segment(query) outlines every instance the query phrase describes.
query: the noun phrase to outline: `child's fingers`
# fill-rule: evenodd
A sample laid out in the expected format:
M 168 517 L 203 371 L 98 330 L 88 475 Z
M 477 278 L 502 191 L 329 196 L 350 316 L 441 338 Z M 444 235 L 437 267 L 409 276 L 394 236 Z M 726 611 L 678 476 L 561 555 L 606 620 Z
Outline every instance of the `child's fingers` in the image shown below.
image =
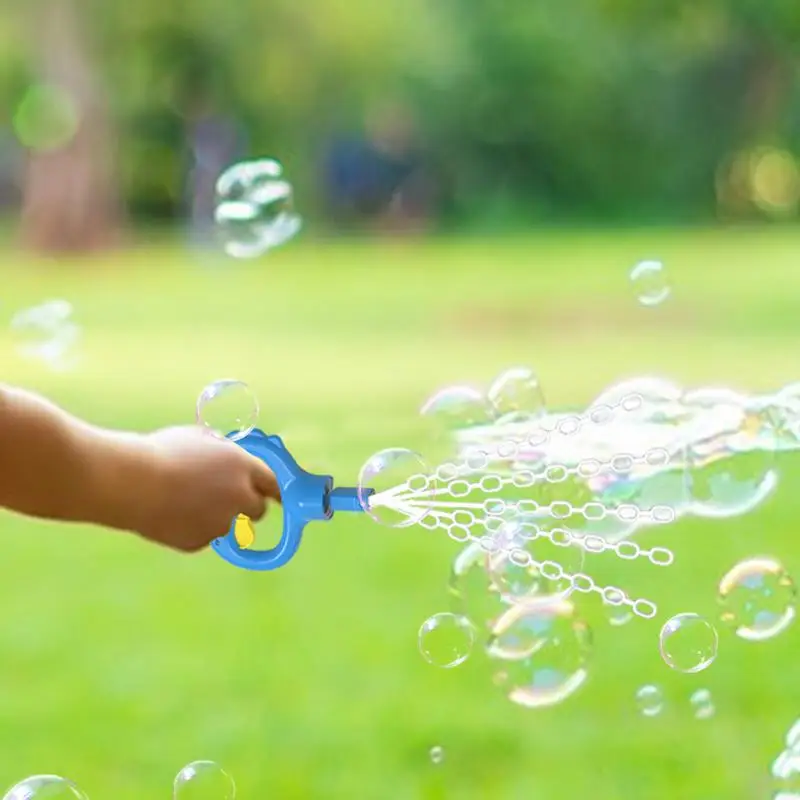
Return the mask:
M 247 499 L 240 511 L 240 513 L 245 515 L 253 521 L 257 521 L 263 518 L 266 513 L 267 507 L 267 501 L 263 495 L 256 493 L 252 493 Z
M 259 459 L 253 458 L 252 482 L 257 491 L 263 496 L 280 502 L 280 491 L 276 477 L 266 464 Z

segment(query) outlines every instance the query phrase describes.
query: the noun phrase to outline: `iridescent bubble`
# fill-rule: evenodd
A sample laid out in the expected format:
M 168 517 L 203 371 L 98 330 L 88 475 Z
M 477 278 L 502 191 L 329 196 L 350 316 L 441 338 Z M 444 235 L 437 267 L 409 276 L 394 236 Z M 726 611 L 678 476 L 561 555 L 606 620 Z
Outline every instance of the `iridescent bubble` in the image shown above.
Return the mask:
M 495 683 L 505 691 L 512 702 L 528 708 L 551 706 L 562 702 L 575 693 L 584 683 L 588 675 L 587 667 L 592 645 L 591 633 L 588 626 L 579 616 L 574 605 L 566 599 L 546 598 L 530 598 L 511 607 L 495 624 L 487 648 L 488 655 L 498 661 Z
M 481 390 L 468 386 L 455 386 L 442 389 L 430 397 L 420 409 L 420 414 L 432 420 L 440 433 L 453 433 L 466 428 L 486 425 L 493 421 L 495 412 L 491 404 Z
M 705 517 L 724 518 L 743 515 L 758 506 L 776 488 L 778 477 L 775 467 L 775 428 L 770 414 L 762 408 L 754 406 L 746 397 L 730 390 L 709 388 L 690 391 L 684 395 L 683 403 L 691 413 L 691 418 L 682 428 L 687 442 L 688 480 L 692 514 Z
M 785 630 L 795 618 L 797 593 L 792 578 L 780 562 L 770 557 L 753 557 L 736 564 L 722 579 L 719 586 L 719 600 L 722 606 L 721 620 L 733 629 L 737 636 L 748 641 L 762 641 L 776 636 Z
M 453 668 L 465 662 L 471 653 L 475 640 L 475 628 L 465 616 L 444 612 L 435 614 L 425 621 L 420 628 L 418 635 L 419 650 L 425 660 L 431 665 L 443 668 Z
M 671 295 L 671 289 L 667 281 L 667 277 L 662 262 L 653 260 L 645 260 L 636 264 L 630 273 L 630 279 L 638 300 L 641 305 L 649 307 L 659 305 Z
M 541 416 L 545 410 L 545 401 L 539 379 L 534 371 L 525 367 L 516 367 L 507 370 L 500 374 L 493 382 L 488 392 L 488 399 L 496 411 L 497 415 L 503 423 L 525 421 Z
M 428 514 L 431 501 L 436 499 L 436 481 L 428 466 L 419 454 L 405 448 L 390 448 L 381 451 L 370 457 L 361 468 L 358 480 L 358 497 L 362 507 L 368 515 L 384 526 L 400 528 L 415 524 Z
M 579 545 L 579 540 L 566 529 L 541 530 L 534 523 L 521 520 L 506 524 L 510 538 L 508 545 L 499 552 L 492 554 L 489 560 L 489 568 L 492 579 L 502 593 L 510 597 L 514 601 L 533 595 L 567 597 L 572 590 L 572 576 L 582 571 L 586 551 Z
M 660 632 L 659 645 L 661 656 L 665 663 L 674 670 L 685 673 L 696 673 L 704 670 L 712 664 L 716 657 L 718 646 L 718 635 L 716 630 L 705 618 L 693 613 L 682 613 L 673 617 L 665 623 Z
M 56 775 L 39 775 L 29 777 L 10 788 L 3 797 L 3 800 L 88 800 L 87 795 L 70 780 Z
M 712 696 L 710 691 L 706 689 L 698 689 L 690 696 L 690 703 L 695 718 L 703 720 L 708 719 L 714 716 L 716 710 L 714 705 Z
M 280 163 L 270 158 L 240 163 L 233 166 L 220 176 L 216 185 L 217 197 L 215 216 L 225 252 L 234 258 L 250 258 L 259 256 L 295 236 L 301 228 L 301 219 L 294 211 L 292 185 L 282 178 L 283 169 Z
M 72 317 L 74 312 L 72 304 L 65 300 L 50 300 L 18 312 L 12 317 L 10 325 L 17 350 L 23 357 L 34 359 L 44 363 L 52 370 L 62 371 L 72 368 L 76 362 L 76 347 L 80 338 L 81 330 Z
M 441 764 L 444 760 L 445 755 L 444 750 L 441 746 L 435 746 L 431 748 L 429 755 L 431 762 L 436 765 Z
M 173 788 L 173 800 L 234 800 L 236 793 L 235 783 L 231 776 L 217 763 L 209 760 L 198 760 L 187 765 L 179 772 L 174 781 Z
M 259 405 L 254 393 L 246 383 L 231 379 L 224 379 L 213 382 L 203 389 L 198 398 L 196 406 L 196 422 L 218 435 L 226 436 L 233 441 L 239 441 L 252 432 L 258 421 Z
M 654 685 L 645 685 L 637 690 L 636 695 L 636 704 L 641 714 L 646 717 L 653 717 L 659 715 L 662 711 L 664 707 L 664 699 L 662 690 L 658 687 Z
M 493 625 L 496 621 L 508 608 L 511 600 L 502 594 L 493 580 L 488 567 L 489 555 L 483 550 L 478 542 L 471 542 L 459 554 L 453 562 L 448 587 L 453 603 L 454 610 L 470 619 L 473 623 L 481 627 Z

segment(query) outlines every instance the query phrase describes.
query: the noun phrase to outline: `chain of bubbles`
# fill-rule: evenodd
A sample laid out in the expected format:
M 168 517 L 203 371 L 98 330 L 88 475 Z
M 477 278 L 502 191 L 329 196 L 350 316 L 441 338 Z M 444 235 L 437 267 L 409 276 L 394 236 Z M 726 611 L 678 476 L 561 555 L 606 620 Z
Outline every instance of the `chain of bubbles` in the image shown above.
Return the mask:
M 468 448 L 463 462 L 441 464 L 434 472 L 434 479 L 444 486 L 432 488 L 431 476 L 416 474 L 404 483 L 372 498 L 371 505 L 385 505 L 408 515 L 410 520 L 429 530 L 442 529 L 456 542 L 476 541 L 488 553 L 505 552 L 515 565 L 538 569 L 545 579 L 568 582 L 567 592 L 598 593 L 607 605 L 626 605 L 639 617 L 651 620 L 657 613 L 657 604 L 645 599 L 632 599 L 619 587 L 598 585 L 587 573 L 568 574 L 558 562 L 534 560 L 529 552 L 519 547 L 505 547 L 499 534 L 503 524 L 502 513 L 512 511 L 559 519 L 576 514 L 590 521 L 600 521 L 611 515 L 626 523 L 667 524 L 677 519 L 674 508 L 657 504 L 646 511 L 632 504 L 621 504 L 613 509 L 595 500 L 578 507 L 561 500 L 542 505 L 532 500 L 507 501 L 497 497 L 475 505 L 486 515 L 480 519 L 464 503 L 453 511 L 453 504 L 429 500 L 431 496 L 444 495 L 460 500 L 476 490 L 495 495 L 507 487 L 522 489 L 534 486 L 541 480 L 553 484 L 562 483 L 572 475 L 586 480 L 608 469 L 620 475 L 628 474 L 637 464 L 656 471 L 670 466 L 671 458 L 666 448 L 652 448 L 641 456 L 618 454 L 606 460 L 586 459 L 571 467 L 553 463 L 542 470 L 512 470 L 510 475 L 484 474 L 475 482 L 466 478 L 486 471 L 492 457 L 507 462 L 518 459 L 520 445 L 540 448 L 549 441 L 553 432 L 540 428 L 525 438 L 510 438 L 486 449 Z M 590 553 L 611 552 L 623 560 L 647 559 L 656 566 L 670 566 L 674 559 L 673 552 L 663 547 L 644 549 L 634 542 L 625 540 L 612 543 L 600 536 L 580 533 L 559 527 L 547 530 L 528 522 L 522 522 L 517 525 L 532 535 L 521 535 L 530 541 L 543 537 L 560 547 L 577 546 Z M 611 420 L 616 409 L 610 405 L 592 408 L 587 414 L 564 417 L 558 424 L 558 432 L 568 436 L 578 432 L 585 422 L 602 423 Z M 641 395 L 627 395 L 616 404 L 618 409 L 629 412 L 642 407 Z M 476 524 L 489 533 L 478 536 L 469 529 Z

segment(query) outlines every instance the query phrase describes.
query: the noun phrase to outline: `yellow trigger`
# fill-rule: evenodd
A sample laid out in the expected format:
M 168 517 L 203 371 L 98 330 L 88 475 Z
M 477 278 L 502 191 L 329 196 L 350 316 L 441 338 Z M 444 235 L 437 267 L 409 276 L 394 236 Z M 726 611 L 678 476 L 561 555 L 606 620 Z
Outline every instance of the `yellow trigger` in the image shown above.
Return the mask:
M 243 514 L 239 514 L 236 519 L 234 529 L 234 537 L 239 547 L 243 549 L 246 549 L 252 546 L 255 540 L 255 529 L 249 517 Z

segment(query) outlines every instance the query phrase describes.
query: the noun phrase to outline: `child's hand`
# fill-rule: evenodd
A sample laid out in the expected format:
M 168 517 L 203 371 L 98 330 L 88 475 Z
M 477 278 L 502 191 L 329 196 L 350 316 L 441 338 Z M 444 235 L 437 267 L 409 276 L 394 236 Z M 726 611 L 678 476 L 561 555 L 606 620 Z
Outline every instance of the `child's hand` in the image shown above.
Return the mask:
M 216 438 L 201 427 L 190 426 L 165 429 L 146 436 L 148 444 L 153 446 L 155 455 L 155 501 L 143 516 L 137 531 L 146 538 L 178 550 L 190 552 L 204 548 L 216 538 L 227 534 L 235 517 L 243 513 L 255 521 L 261 519 L 266 512 L 268 499 L 281 500 L 274 474 L 263 462 L 232 442 Z

